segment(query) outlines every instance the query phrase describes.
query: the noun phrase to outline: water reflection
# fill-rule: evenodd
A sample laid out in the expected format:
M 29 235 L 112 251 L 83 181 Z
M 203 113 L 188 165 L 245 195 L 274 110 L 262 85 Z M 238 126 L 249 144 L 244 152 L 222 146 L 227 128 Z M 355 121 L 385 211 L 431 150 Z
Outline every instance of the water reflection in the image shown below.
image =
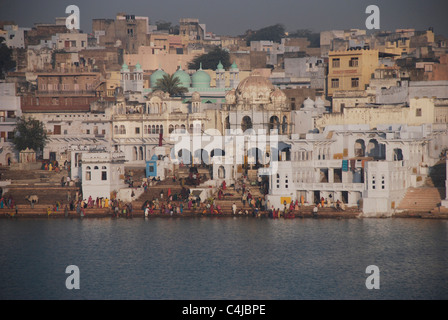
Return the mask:
M 245 218 L 230 219 L 149 219 L 21 220 L 17 221 L 3 220 L 0 224 L 0 298 L 37 299 L 433 299 L 448 299 L 447 222 L 405 219 L 326 220 L 322 219 L 269 220 Z M 71 264 L 78 265 L 81 273 L 81 289 L 75 292 L 65 289 L 65 267 Z M 374 264 L 381 270 L 381 290 L 366 290 L 366 266 Z

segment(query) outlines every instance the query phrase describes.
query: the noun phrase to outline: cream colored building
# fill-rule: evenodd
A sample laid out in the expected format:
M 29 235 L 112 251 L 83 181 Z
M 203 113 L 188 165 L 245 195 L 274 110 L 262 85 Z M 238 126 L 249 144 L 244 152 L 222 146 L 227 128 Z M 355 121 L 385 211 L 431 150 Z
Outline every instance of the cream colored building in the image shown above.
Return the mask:
M 412 126 L 419 126 L 425 124 L 430 124 L 437 123 L 446 124 L 448 117 L 448 99 L 426 98 L 411 98 L 409 106 L 405 104 L 387 105 L 380 105 L 368 104 L 344 109 L 341 113 L 324 114 L 321 118 L 316 120 L 316 127 L 321 130 L 328 125 L 345 125 L 368 124 L 371 129 L 375 128 L 379 125 L 386 124 L 406 124 Z
M 328 95 L 332 97 L 335 92 L 342 91 L 360 91 L 365 90 L 371 79 L 379 63 L 378 56 L 378 50 L 360 49 L 352 49 L 354 50 L 336 51 L 329 51 L 329 60 L 328 83 Z

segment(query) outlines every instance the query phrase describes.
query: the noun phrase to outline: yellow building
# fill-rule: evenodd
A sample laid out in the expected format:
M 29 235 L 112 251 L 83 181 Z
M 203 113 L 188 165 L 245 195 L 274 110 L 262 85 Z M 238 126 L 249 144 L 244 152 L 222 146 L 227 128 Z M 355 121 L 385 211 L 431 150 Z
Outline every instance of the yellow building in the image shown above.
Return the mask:
M 377 50 L 363 49 L 352 49 L 354 50 L 336 51 L 329 51 L 329 58 L 328 89 L 328 95 L 333 97 L 333 93 L 337 91 L 360 91 L 365 89 L 379 64 L 378 56 L 380 52 Z

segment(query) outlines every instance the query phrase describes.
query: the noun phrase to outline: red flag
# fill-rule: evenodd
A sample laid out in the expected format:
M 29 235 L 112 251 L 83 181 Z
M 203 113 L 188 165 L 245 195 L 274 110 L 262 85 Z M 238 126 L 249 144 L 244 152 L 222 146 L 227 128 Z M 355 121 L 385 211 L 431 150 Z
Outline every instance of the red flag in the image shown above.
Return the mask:
M 163 134 L 161 131 L 159 134 L 159 146 L 162 146 Z
M 171 188 L 169 188 L 168 191 L 168 198 L 171 194 Z

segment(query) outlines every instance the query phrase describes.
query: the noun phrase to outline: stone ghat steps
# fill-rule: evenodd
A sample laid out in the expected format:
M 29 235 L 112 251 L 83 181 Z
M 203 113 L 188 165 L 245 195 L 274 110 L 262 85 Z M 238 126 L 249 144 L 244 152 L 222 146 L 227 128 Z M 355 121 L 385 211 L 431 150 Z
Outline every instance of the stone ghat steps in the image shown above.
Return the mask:
M 404 197 L 397 208 L 397 209 L 401 210 L 414 211 L 430 211 L 434 209 L 441 201 L 440 190 L 434 187 L 423 187 L 419 188 L 409 188 Z
M 33 195 L 37 195 L 39 199 L 38 204 L 43 204 L 50 205 L 55 204 L 57 200 L 61 203 L 67 203 L 67 193 L 69 192 L 73 200 L 78 189 L 77 187 L 36 186 L 10 186 L 8 192 L 4 194 L 5 200 L 11 195 L 17 205 L 30 205 L 30 201 L 26 200 L 26 196 Z
M 163 190 L 164 198 L 164 200 L 166 200 L 168 196 L 168 192 L 170 188 L 171 190 L 171 194 L 177 193 L 179 195 L 182 188 L 180 185 L 156 185 L 154 186 L 148 187 L 147 191 L 142 194 L 139 198 L 134 201 L 135 203 L 139 203 L 143 204 L 145 201 L 149 200 L 151 201 L 157 198 L 161 199 L 160 198 L 160 194 Z
M 33 209 L 29 208 L 19 208 L 17 214 L 15 214 L 15 209 L 0 209 L 0 218 L 14 217 L 39 218 L 64 218 L 64 210 L 63 208 L 58 211 L 52 211 L 48 214 L 47 209 L 42 207 L 38 208 Z M 231 211 L 224 211 L 220 214 L 202 213 L 200 209 L 192 210 L 184 209 L 183 214 L 169 214 L 156 212 L 149 217 L 166 217 L 164 218 L 178 217 L 253 217 L 251 210 L 248 214 L 239 214 L 233 215 Z M 338 211 L 328 208 L 319 210 L 318 218 L 357 218 L 360 213 L 356 211 Z M 84 210 L 84 218 L 109 218 L 114 217 L 113 211 L 109 208 L 89 208 Z M 305 218 L 313 218 L 312 207 L 308 207 L 285 217 L 281 216 L 280 219 Z M 144 218 L 144 211 L 134 206 L 132 217 L 137 218 Z M 80 218 L 80 216 L 75 211 L 69 211 L 68 218 Z M 259 212 L 259 217 L 269 217 L 268 212 Z M 122 219 L 127 217 L 120 215 Z
M 14 184 L 15 181 L 22 183 L 31 180 L 43 180 L 58 183 L 60 183 L 62 177 L 66 177 L 68 175 L 67 170 L 62 169 L 57 171 L 51 170 L 53 171 L 44 170 L 38 169 L 40 170 L 11 170 L 8 168 L 1 168 L 0 173 L 2 173 L 2 180 L 12 180 Z

